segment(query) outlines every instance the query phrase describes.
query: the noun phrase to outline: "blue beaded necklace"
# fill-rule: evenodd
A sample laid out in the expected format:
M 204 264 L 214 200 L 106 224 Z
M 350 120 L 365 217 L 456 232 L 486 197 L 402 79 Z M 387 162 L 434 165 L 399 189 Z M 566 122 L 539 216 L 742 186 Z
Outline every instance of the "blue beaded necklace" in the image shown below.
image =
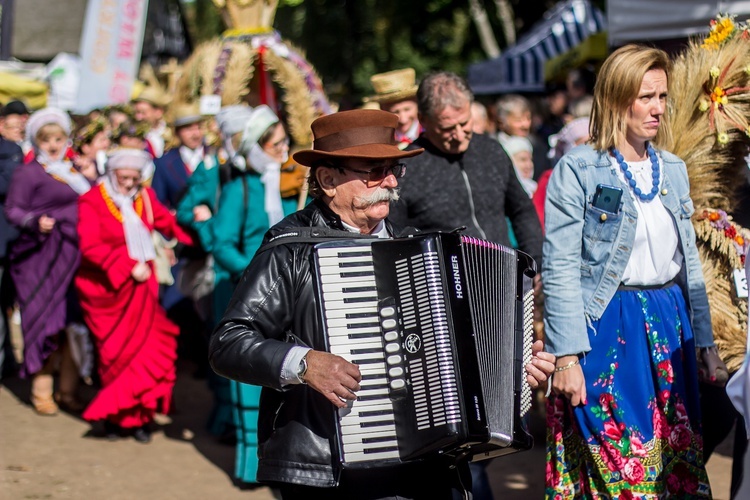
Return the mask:
M 660 174 L 659 162 L 655 152 L 651 145 L 647 144 L 647 153 L 651 161 L 652 169 L 652 189 L 648 194 L 644 194 L 637 185 L 632 173 L 620 152 L 615 147 L 611 148 L 611 152 L 617 161 L 626 179 L 636 196 L 645 201 L 650 201 L 656 196 L 659 190 Z

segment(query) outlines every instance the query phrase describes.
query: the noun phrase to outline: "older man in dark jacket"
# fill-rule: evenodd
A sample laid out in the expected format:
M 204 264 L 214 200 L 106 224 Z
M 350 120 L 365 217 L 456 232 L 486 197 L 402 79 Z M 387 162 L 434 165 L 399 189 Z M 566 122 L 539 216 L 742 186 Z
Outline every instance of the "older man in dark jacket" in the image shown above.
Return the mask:
M 424 148 L 426 153 L 407 161 L 409 175 L 400 186 L 400 200 L 392 206 L 391 217 L 395 223 L 414 226 L 424 230 L 450 230 L 463 226 L 465 234 L 510 246 L 511 242 L 508 220 L 516 237 L 519 249 L 532 256 L 537 263 L 541 263 L 543 237 L 540 223 L 531 200 L 519 182 L 509 157 L 497 141 L 485 135 L 473 134 L 473 121 L 471 111 L 473 95 L 463 78 L 449 72 L 438 72 L 429 75 L 422 80 L 417 92 L 420 122 L 425 132 L 409 147 Z M 484 469 L 488 463 L 471 464 L 475 496 L 482 500 L 493 497 Z
M 422 150 L 400 151 L 395 144 L 394 133 L 397 122 L 395 115 L 383 111 L 357 110 L 325 116 L 312 123 L 315 149 L 295 153 L 295 161 L 311 167 L 310 192 L 317 199 L 304 209 L 286 218 L 267 233 L 265 241 L 243 276 L 225 313 L 211 339 L 210 356 L 212 366 L 220 374 L 241 382 L 263 386 L 258 423 L 259 455 L 258 481 L 276 483 L 285 498 L 369 499 L 384 498 L 450 498 L 458 476 L 444 463 L 435 460 L 359 471 L 337 470 L 334 451 L 337 409 L 347 407 L 347 401 L 355 400 L 363 382 L 359 366 L 326 351 L 326 343 L 320 321 L 320 307 L 314 295 L 312 257 L 314 235 L 346 237 L 366 236 L 384 238 L 398 236 L 400 231 L 388 222 L 389 202 L 397 198 L 396 186 L 405 169 L 397 160 L 420 154 Z M 526 368 L 532 376 L 532 385 L 547 378 L 552 369 L 551 357 L 537 352 L 535 364 Z M 311 238 L 299 237 L 306 230 Z
M 7 281 L 5 274 L 7 262 L 7 246 L 17 235 L 17 229 L 9 223 L 4 214 L 4 205 L 11 177 L 16 168 L 22 163 L 23 155 L 22 150 L 19 145 L 0 136 L 0 283 Z M 4 293 L 0 297 L 0 379 L 5 365 L 5 343 L 8 329 L 5 315 L 6 305 Z M 8 288 L 0 285 L 0 290 L 4 292 Z
M 417 95 L 421 123 L 425 131 L 410 147 L 425 149 L 425 153 L 406 162 L 409 174 L 400 185 L 400 200 L 393 204 L 390 216 L 395 223 L 414 226 L 422 230 L 451 230 L 465 225 L 465 234 L 511 246 L 506 215 L 517 239 L 519 249 L 530 255 L 540 264 L 543 237 L 540 224 L 533 205 L 516 176 L 510 159 L 498 142 L 488 136 L 472 134 L 471 104 L 474 97 L 464 80 L 452 73 L 442 72 L 429 75 L 421 82 Z

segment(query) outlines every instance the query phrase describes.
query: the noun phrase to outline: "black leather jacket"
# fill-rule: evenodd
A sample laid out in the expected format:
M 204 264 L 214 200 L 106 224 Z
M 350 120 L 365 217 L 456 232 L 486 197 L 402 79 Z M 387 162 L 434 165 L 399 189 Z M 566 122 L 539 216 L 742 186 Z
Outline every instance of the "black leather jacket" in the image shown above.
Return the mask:
M 326 350 L 319 320 L 319 313 L 314 295 L 311 267 L 312 244 L 291 242 L 258 252 L 246 270 L 223 317 L 212 335 L 209 351 L 211 365 L 218 374 L 245 383 L 263 386 L 260 403 L 258 430 L 259 453 L 258 480 L 300 484 L 318 487 L 334 487 L 337 483 L 331 450 L 334 443 L 336 411 L 334 406 L 319 393 L 305 385 L 280 386 L 280 376 L 283 362 L 290 348 L 295 344 L 307 346 L 317 350 Z M 268 231 L 263 242 L 296 227 L 323 227 L 344 230 L 340 219 L 321 202 L 315 201 L 302 210 L 289 216 Z M 386 222 L 390 234 L 395 234 L 390 224 Z

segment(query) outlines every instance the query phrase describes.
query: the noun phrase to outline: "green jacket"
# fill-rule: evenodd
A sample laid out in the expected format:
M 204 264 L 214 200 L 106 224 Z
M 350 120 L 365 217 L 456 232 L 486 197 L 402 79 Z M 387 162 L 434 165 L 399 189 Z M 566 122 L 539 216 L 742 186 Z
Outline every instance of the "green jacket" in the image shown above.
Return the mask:
M 258 174 L 249 172 L 242 177 L 227 183 L 223 188 L 220 198 L 218 210 L 212 220 L 213 246 L 212 250 L 217 268 L 223 268 L 234 278 L 238 278 L 248 265 L 261 243 L 266 232 L 269 228 L 268 218 L 265 209 L 265 189 Z M 282 199 L 282 206 L 285 216 L 297 211 L 297 197 Z M 247 191 L 245 196 L 242 183 L 246 184 Z M 243 206 L 246 199 L 247 205 Z
M 193 217 L 193 208 L 199 205 L 207 205 L 215 216 L 217 211 L 219 183 L 219 163 L 216 156 L 209 156 L 204 159 L 189 178 L 187 190 L 177 207 L 176 216 L 180 225 L 193 229 L 198 234 L 203 249 L 209 253 L 213 251 L 213 234 L 212 227 L 215 217 L 202 222 L 194 222 Z

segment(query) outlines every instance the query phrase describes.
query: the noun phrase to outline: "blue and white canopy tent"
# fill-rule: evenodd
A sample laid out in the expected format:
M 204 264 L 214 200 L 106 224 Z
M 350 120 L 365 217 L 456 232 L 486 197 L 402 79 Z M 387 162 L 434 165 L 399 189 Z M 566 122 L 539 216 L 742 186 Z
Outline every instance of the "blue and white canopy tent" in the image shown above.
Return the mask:
M 607 15 L 609 42 L 610 46 L 618 46 L 633 42 L 654 41 L 669 39 L 681 39 L 708 31 L 709 21 L 719 13 L 736 15 L 738 21 L 745 21 L 750 15 L 750 0 L 607 0 Z
M 602 12 L 590 4 L 589 0 L 565 0 L 545 13 L 543 20 L 536 25 L 513 46 L 507 49 L 500 57 L 471 65 L 468 69 L 468 81 L 474 93 L 478 95 L 497 94 L 515 92 L 542 92 L 545 88 L 545 81 L 562 68 L 568 69 L 589 59 L 603 59 L 606 55 L 606 19 Z

